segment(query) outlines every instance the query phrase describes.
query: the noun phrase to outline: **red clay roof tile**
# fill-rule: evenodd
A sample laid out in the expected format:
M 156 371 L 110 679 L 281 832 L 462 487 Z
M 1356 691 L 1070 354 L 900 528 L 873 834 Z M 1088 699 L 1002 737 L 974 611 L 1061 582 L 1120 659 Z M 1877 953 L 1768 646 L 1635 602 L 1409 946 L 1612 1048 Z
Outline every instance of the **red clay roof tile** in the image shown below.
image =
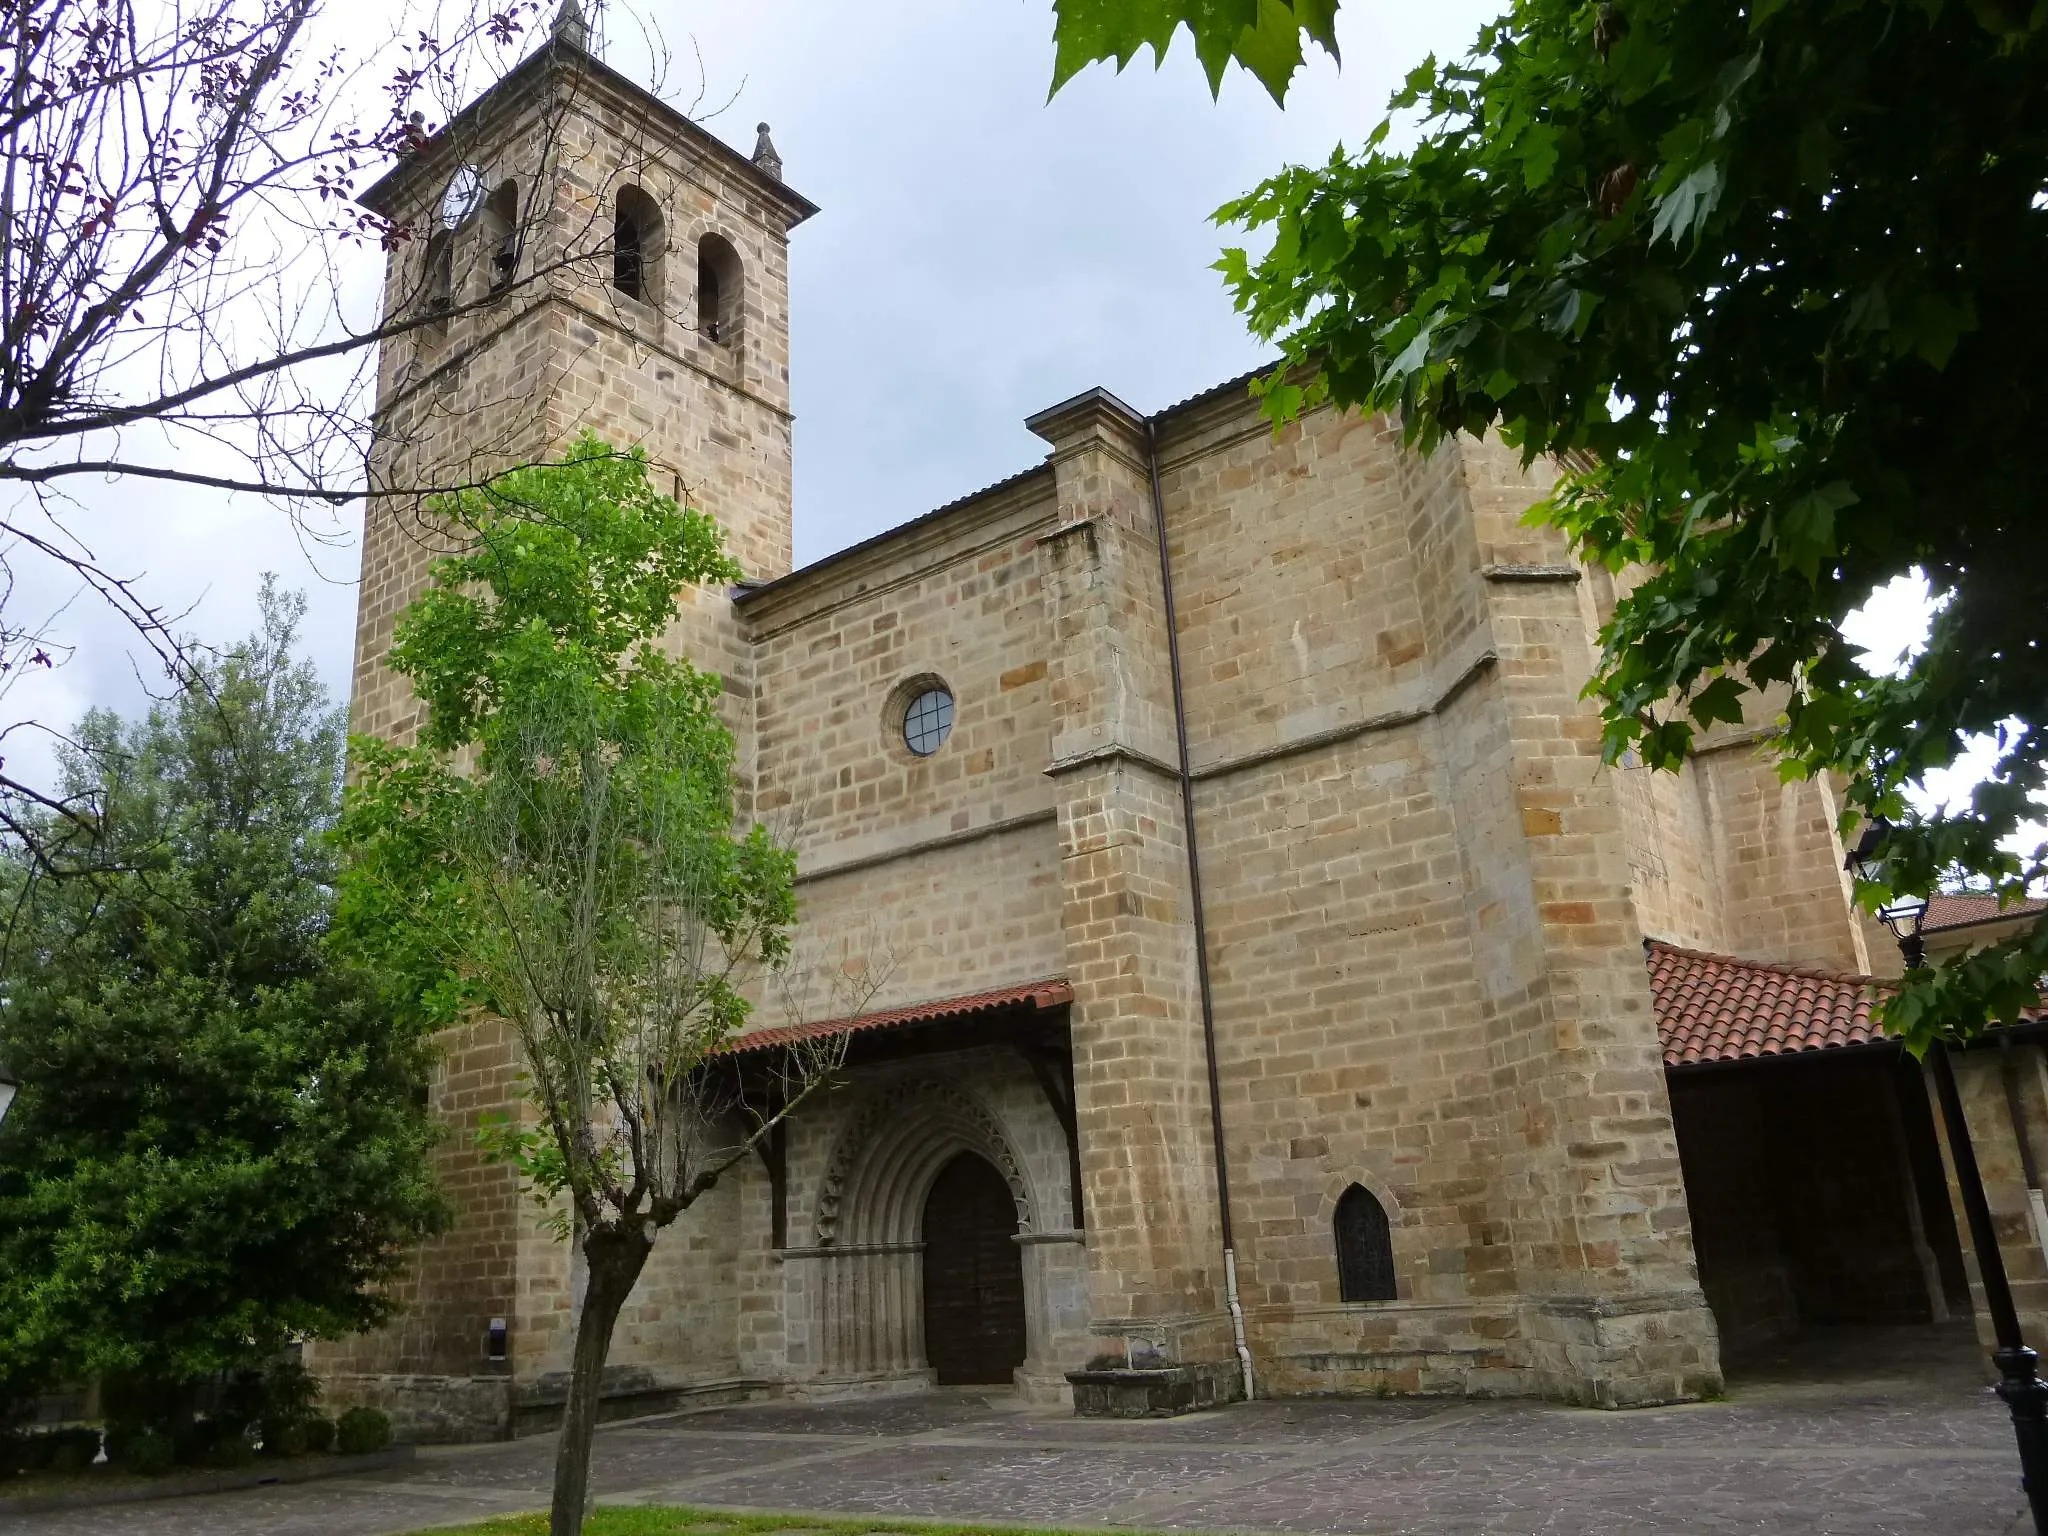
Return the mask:
M 1664 1062 L 1667 1067 L 1752 1059 L 1883 1041 L 1885 1037 L 1871 1015 L 1884 983 L 1867 977 L 1751 961 L 1647 940 L 1645 950 Z M 1044 1009 L 1072 1002 L 1073 989 L 1063 977 L 1046 979 L 847 1018 L 768 1028 L 746 1034 L 725 1047 L 730 1054 L 750 1053 L 806 1040 L 960 1018 L 1021 1005 Z
M 1007 987 L 846 1018 L 814 1021 L 792 1026 L 775 1026 L 747 1033 L 731 1041 L 724 1049 L 727 1054 L 748 1053 L 826 1037 L 963 1017 L 1026 1004 L 1041 1010 L 1070 1002 L 1074 991 L 1064 978 L 1048 978 Z
M 1938 893 L 1930 897 L 1922 932 L 1934 932 L 2042 912 L 2048 909 L 2048 898 L 2028 898 L 2001 909 L 1997 895 L 1990 893 L 1961 892 L 1957 893 Z
M 1875 1042 L 1886 1038 L 1871 1016 L 1881 984 L 1865 977 L 1754 962 L 1681 948 L 1651 939 L 1645 948 L 1665 1066 L 1750 1059 Z

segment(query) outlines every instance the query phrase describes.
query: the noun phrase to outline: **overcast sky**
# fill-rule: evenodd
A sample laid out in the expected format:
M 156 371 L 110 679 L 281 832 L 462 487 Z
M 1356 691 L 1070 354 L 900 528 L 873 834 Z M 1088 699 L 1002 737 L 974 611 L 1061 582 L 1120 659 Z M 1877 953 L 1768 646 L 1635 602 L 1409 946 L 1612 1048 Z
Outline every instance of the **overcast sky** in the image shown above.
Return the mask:
M 1248 77 L 1232 78 L 1214 103 L 1184 41 L 1163 72 L 1092 70 L 1049 103 L 1051 0 L 724 0 L 716 5 L 650 0 L 647 9 L 673 53 L 669 94 L 695 95 L 694 51 L 702 56 L 713 132 L 750 151 L 757 120 L 770 121 L 789 183 L 823 209 L 791 237 L 797 561 L 812 561 L 1039 460 L 1044 446 L 1021 427 L 1026 415 L 1098 383 L 1149 412 L 1262 362 L 1209 267 L 1224 241 L 1208 214 L 1285 162 L 1317 160 L 1371 128 L 1399 77 L 1431 51 L 1461 52 L 1498 5 L 1489 0 L 1355 0 L 1342 12 L 1343 71 L 1318 56 L 1282 113 Z M 308 646 L 338 697 L 346 694 L 358 554 L 352 532 L 330 545 L 308 545 L 270 504 L 211 493 L 131 484 L 88 490 L 75 522 L 98 552 L 210 641 L 234 640 L 253 626 L 258 575 L 269 569 L 310 595 Z M 29 679 L 5 700 L 7 716 L 69 722 L 91 703 L 137 710 L 158 680 L 120 625 L 81 598 L 55 627 L 78 650 L 57 674 Z M 639 32 L 612 19 L 607 56 L 628 73 L 647 73 Z M 10 768 L 32 770 L 42 751 L 19 738 L 7 744 Z M 44 576 L 24 607 L 63 602 Z
M 1428 53 L 1462 53 L 1498 0 L 1350 0 L 1341 13 L 1342 71 L 1317 53 L 1281 112 L 1249 77 L 1232 75 L 1215 103 L 1183 40 L 1163 71 L 1092 69 L 1049 103 L 1051 0 L 729 0 L 713 5 L 647 0 L 672 56 L 667 93 L 694 97 L 700 55 L 712 131 L 750 151 L 756 121 L 770 121 L 789 183 L 823 209 L 791 236 L 796 560 L 810 562 L 1038 461 L 1044 446 L 1021 426 L 1026 415 L 1097 384 L 1150 412 L 1262 362 L 1209 267 L 1227 237 L 1208 221 L 1213 208 L 1287 162 L 1317 161 L 1371 129 L 1398 80 Z M 327 542 L 309 542 L 269 503 L 196 490 L 127 483 L 84 492 L 74 524 L 100 556 L 207 641 L 230 642 L 253 627 L 258 576 L 269 569 L 311 598 L 306 644 L 339 700 L 347 692 L 358 554 L 351 522 Z M 26 678 L 0 705 L 6 716 L 68 725 L 90 704 L 137 711 L 162 680 L 120 623 L 83 597 L 54 626 L 76 651 L 58 672 Z M 606 56 L 631 75 L 652 73 L 642 33 L 614 17 Z M 9 769 L 42 778 L 48 751 L 18 736 L 6 743 Z M 31 574 L 23 607 L 57 608 L 69 595 Z

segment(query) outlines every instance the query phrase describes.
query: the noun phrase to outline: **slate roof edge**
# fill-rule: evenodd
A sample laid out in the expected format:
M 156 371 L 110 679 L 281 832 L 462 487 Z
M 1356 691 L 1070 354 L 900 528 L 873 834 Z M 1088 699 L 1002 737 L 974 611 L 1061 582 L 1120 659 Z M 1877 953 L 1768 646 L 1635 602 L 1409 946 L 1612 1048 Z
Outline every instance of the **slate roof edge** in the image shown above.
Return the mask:
M 898 524 L 766 582 L 741 584 L 733 593 L 733 601 L 743 609 L 757 600 L 801 586 L 836 566 L 876 550 L 898 538 L 912 534 L 990 498 L 1018 488 L 1035 478 L 1051 474 L 1050 464 L 1041 462 L 966 494 L 903 523 Z
M 907 535 L 997 493 L 1003 492 L 1051 469 L 1049 458 L 861 540 L 764 583 L 742 585 L 733 596 L 742 607 L 763 594 L 787 590 L 843 561 L 875 550 L 901 535 Z M 1115 402 L 1139 420 L 1163 427 L 1172 419 L 1234 392 L 1245 391 L 1252 381 L 1276 368 L 1282 360 L 1275 359 L 1211 386 L 1148 415 L 1134 410 L 1105 388 L 1095 386 L 1026 418 L 1026 424 L 1046 418 L 1077 401 L 1099 396 Z
M 469 127 L 530 76 L 553 68 L 582 69 L 601 86 L 638 98 L 682 130 L 683 136 L 736 172 L 767 200 L 782 206 L 789 215 L 791 229 L 818 213 L 818 206 L 776 177 L 768 175 L 749 156 L 588 50 L 552 35 L 459 109 L 427 139 L 416 156 L 398 156 L 355 201 L 379 213 L 417 158 L 431 158 L 438 144 L 459 127 Z

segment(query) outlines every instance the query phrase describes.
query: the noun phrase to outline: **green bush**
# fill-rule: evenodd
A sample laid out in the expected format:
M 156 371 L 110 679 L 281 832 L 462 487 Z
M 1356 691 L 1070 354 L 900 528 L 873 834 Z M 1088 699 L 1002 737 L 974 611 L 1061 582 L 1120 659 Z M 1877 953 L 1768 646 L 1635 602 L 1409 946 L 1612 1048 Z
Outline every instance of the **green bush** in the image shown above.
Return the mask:
M 267 1418 L 262 1421 L 261 1436 L 263 1454 L 270 1456 L 294 1457 L 305 1454 L 308 1448 L 308 1422 L 301 1418 Z
M 52 1437 L 45 1433 L 21 1431 L 14 1438 L 8 1454 L 14 1467 L 20 1472 L 29 1473 L 47 1470 L 52 1446 Z
M 170 1421 L 167 1431 L 173 1442 L 175 1463 L 182 1466 L 196 1466 L 205 1464 L 210 1455 L 217 1428 L 206 1418 L 189 1417 L 184 1419 Z
M 340 856 L 330 831 L 340 808 L 345 739 L 310 663 L 293 659 L 302 602 L 265 585 L 262 633 L 236 648 L 194 650 L 188 685 L 130 724 L 99 710 L 78 728 L 65 793 L 93 806 L 94 836 L 76 843 L 78 879 L 30 880 L 18 836 L 0 846 L 10 944 L 4 984 L 6 1061 L 27 1085 L 7 1116 L 0 1197 L 0 1420 L 19 1396 L 98 1375 L 110 1417 L 172 1434 L 195 1412 L 229 1410 L 256 1424 L 272 1362 L 302 1336 L 339 1337 L 383 1320 L 396 1303 L 386 1284 L 444 1213 L 428 1160 L 436 1126 L 425 1099 L 433 1052 L 420 1023 L 380 977 L 338 954 L 331 942 Z M 90 1084 L 90 1092 L 34 1092 L 35 1084 Z
M 237 1421 L 223 1420 L 217 1426 L 205 1459 L 210 1466 L 226 1469 L 245 1467 L 256 1459 L 256 1448 L 245 1425 Z
M 311 1448 L 309 1426 L 316 1417 L 314 1405 L 320 1390 L 318 1381 L 296 1360 L 275 1361 L 250 1384 L 253 1390 L 245 1391 L 244 1399 L 253 1405 L 255 1420 L 259 1426 L 263 1454 L 271 1456 L 300 1456 Z
M 170 1437 L 158 1429 L 143 1427 L 120 1431 L 110 1431 L 108 1437 L 109 1460 L 124 1470 L 146 1476 L 156 1476 L 168 1470 L 175 1461 L 175 1446 Z
M 256 1453 L 248 1432 L 248 1422 L 236 1414 L 217 1413 L 193 1418 L 171 1429 L 177 1460 L 180 1465 L 232 1468 L 247 1466 Z
M 296 1358 L 272 1361 L 260 1374 L 243 1378 L 243 1400 L 247 1404 L 250 1417 L 266 1421 L 303 1421 L 311 1417 L 320 1391 L 319 1381 Z
M 322 1416 L 316 1416 L 305 1421 L 303 1425 L 307 1450 L 312 1453 L 325 1453 L 333 1448 L 336 1435 L 336 1425 L 333 1419 Z
M 386 1448 L 392 1440 L 389 1417 L 380 1410 L 355 1406 L 340 1416 L 336 1429 L 336 1449 L 344 1455 L 368 1454 Z
M 66 1473 L 83 1472 L 95 1462 L 101 1447 L 101 1435 L 97 1428 L 85 1426 L 72 1426 L 48 1432 L 39 1438 L 48 1442 L 46 1466 L 53 1472 Z

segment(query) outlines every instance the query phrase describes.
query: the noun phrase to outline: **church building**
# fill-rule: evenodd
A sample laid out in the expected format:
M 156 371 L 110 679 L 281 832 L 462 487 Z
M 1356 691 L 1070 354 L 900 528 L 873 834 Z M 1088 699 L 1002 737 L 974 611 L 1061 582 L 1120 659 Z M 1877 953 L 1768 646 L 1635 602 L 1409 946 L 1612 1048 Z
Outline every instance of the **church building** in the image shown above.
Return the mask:
M 723 528 L 746 581 L 688 595 L 672 643 L 724 681 L 750 814 L 795 817 L 802 933 L 887 954 L 886 990 L 847 1029 L 841 1080 L 663 1235 L 617 1330 L 607 1388 L 619 1413 L 752 1397 L 992 1386 L 1082 1413 L 1175 1412 L 1246 1395 L 1377 1392 L 1540 1396 L 1619 1408 L 1717 1392 L 1725 1347 L 1814 1321 L 1922 1321 L 1968 1312 L 1970 1275 L 1946 1200 L 1944 1153 L 1916 1072 L 1871 1027 L 1869 972 L 1886 961 L 1851 905 L 1829 786 L 1779 781 L 1759 728 L 1719 731 L 1678 775 L 1601 765 L 1598 709 L 1582 697 L 1614 586 L 1522 516 L 1546 482 L 1496 445 L 1457 441 L 1421 458 L 1388 421 L 1321 408 L 1276 435 L 1240 378 L 1148 414 L 1091 387 L 1028 418 L 1045 456 L 1000 482 L 794 570 L 787 248 L 816 208 L 789 185 L 765 129 L 752 156 L 733 149 L 596 58 L 572 15 L 542 48 L 394 167 L 364 201 L 419 232 L 388 256 L 387 308 L 430 318 L 382 352 L 377 484 L 449 483 L 552 453 L 582 428 L 634 445 Z M 420 1439 L 504 1436 L 554 1422 L 569 1366 L 576 1274 L 505 1166 L 480 1159 L 470 1129 L 516 1096 L 516 1045 L 502 1024 L 451 1031 L 436 1096 L 452 1130 L 439 1157 L 458 1220 L 418 1255 L 396 1323 L 307 1353 L 334 1402 L 377 1402 Z M 394 500 L 372 504 L 365 537 L 352 728 L 403 740 L 418 720 L 409 685 L 382 665 L 396 617 L 423 586 L 437 534 Z M 2025 1114 L 1978 1071 L 1971 1106 L 2025 1304 L 2038 1310 L 2048 1273 L 2024 1226 Z M 787 1022 L 764 1006 L 739 1053 L 775 1051 Z M 2024 1106 L 2042 1123 L 2039 1053 L 2029 1046 Z

